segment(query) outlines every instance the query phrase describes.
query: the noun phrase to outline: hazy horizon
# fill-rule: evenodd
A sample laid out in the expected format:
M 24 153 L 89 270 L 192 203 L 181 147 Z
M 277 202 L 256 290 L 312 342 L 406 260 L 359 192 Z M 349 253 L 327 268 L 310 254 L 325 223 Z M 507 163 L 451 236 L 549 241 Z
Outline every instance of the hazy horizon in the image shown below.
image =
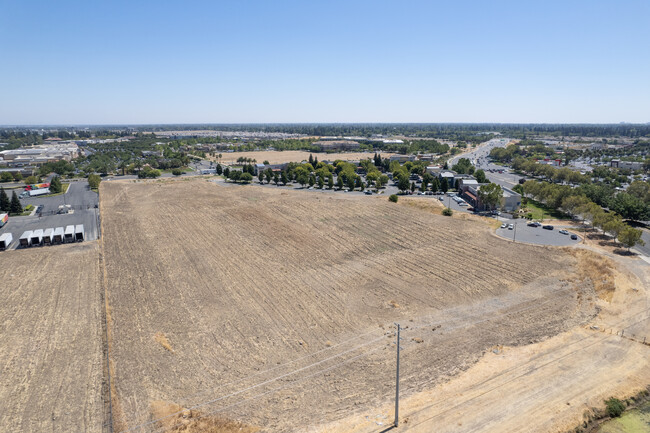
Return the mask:
M 435 4 L 424 1 L 397 3 L 389 1 L 277 2 L 194 1 L 181 4 L 144 4 L 122 1 L 100 4 L 77 0 L 53 3 L 41 0 L 32 2 L 5 2 L 0 10 L 0 46 L 8 65 L 0 70 L 3 96 L 0 106 L 0 125 L 113 125 L 320 123 L 463 123 L 586 124 L 649 123 L 650 115 L 650 59 L 645 55 L 650 34 L 645 18 L 650 15 L 650 3 L 637 0 L 614 4 L 604 1 L 535 3 L 506 1 L 495 4 L 476 1 Z

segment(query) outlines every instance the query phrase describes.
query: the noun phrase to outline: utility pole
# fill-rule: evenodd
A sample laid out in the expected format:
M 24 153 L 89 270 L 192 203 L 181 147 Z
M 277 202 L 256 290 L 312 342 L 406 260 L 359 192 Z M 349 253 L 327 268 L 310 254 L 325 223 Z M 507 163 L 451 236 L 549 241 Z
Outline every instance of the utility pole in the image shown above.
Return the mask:
M 514 242 L 516 242 L 516 232 L 517 224 L 515 220 L 514 226 L 513 241 Z
M 394 426 L 398 427 L 399 420 L 398 416 L 399 410 L 399 376 L 400 368 L 399 364 L 400 358 L 400 341 L 401 339 L 400 334 L 401 328 L 400 324 L 396 323 L 395 324 L 397 327 L 396 350 L 397 348 L 396 369 L 396 386 L 395 409 L 395 413 Z

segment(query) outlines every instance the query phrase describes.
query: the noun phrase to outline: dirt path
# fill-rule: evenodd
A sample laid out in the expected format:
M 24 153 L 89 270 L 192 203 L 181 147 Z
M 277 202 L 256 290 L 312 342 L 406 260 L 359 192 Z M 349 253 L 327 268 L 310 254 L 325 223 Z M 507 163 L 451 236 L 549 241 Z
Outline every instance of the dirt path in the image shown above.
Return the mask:
M 11 251 L 2 254 L 0 272 L 0 384 L 0 431 L 5 432 L 101 432 L 103 423 L 101 326 L 100 295 L 98 283 L 98 251 L 96 242 Z
M 599 326 L 599 330 L 581 327 L 540 343 L 517 348 L 505 348 L 503 352 L 486 354 L 479 363 L 457 378 L 430 390 L 414 395 L 403 402 L 400 430 L 412 432 L 564 432 L 583 422 L 583 414 L 591 408 L 603 406 L 603 400 L 611 396 L 626 397 L 634 394 L 650 382 L 650 346 L 615 335 L 624 329 L 627 337 L 647 335 L 650 339 L 650 319 L 649 266 L 639 260 L 626 260 L 611 254 L 612 259 L 617 260 L 622 270 L 616 281 L 618 286 L 611 304 L 601 302 L 602 313 L 590 323 Z M 387 406 L 361 414 L 318 430 L 329 432 L 379 432 L 379 423 L 386 425 L 392 421 L 393 407 Z

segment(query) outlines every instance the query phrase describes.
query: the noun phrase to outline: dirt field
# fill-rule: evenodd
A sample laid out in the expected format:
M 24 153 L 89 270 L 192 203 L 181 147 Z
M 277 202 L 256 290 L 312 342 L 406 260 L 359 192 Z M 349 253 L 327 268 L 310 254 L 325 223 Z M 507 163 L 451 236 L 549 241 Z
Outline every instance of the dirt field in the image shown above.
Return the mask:
M 586 325 L 539 343 L 520 347 L 504 347 L 496 353 L 489 352 L 471 369 L 450 381 L 404 399 L 401 408 L 401 430 L 411 432 L 563 432 L 573 431 L 594 412 L 593 408 L 602 410 L 605 399 L 614 396 L 624 399 L 647 387 L 650 382 L 650 346 L 642 344 L 644 335 L 650 340 L 650 267 L 641 260 L 630 260 L 608 253 L 606 259 L 617 265 L 614 271 L 616 290 L 612 293 L 605 289 L 598 304 L 601 309 L 600 314 Z M 314 431 L 333 433 L 377 433 L 377 423 L 393 418 L 393 406 L 383 405 L 353 415 L 329 425 L 322 426 Z M 597 269 L 590 268 L 592 260 L 603 261 L 602 256 L 590 258 L 588 252 L 580 251 L 577 256 L 589 259 L 580 264 L 578 274 L 590 270 L 593 276 Z M 624 337 L 619 336 L 624 329 Z
M 174 430 L 167 421 L 153 422 L 161 403 L 177 404 L 208 417 L 225 417 L 265 431 L 297 431 L 321 425 L 393 400 L 394 321 L 404 325 L 403 379 L 405 396 L 415 394 L 464 371 L 493 348 L 537 342 L 593 318 L 597 296 L 588 281 L 569 281 L 568 272 L 576 259 L 563 251 L 508 243 L 490 235 L 487 224 L 442 217 L 420 209 L 390 203 L 385 199 L 274 190 L 245 186 L 225 186 L 206 181 L 102 183 L 102 207 L 109 300 L 112 313 L 113 363 L 119 405 L 115 413 L 117 431 L 150 422 L 137 431 Z
M 232 164 L 236 163 L 238 158 L 242 157 L 255 159 L 259 164 L 268 159 L 270 164 L 279 164 L 289 162 L 300 162 L 308 160 L 310 152 L 300 151 L 262 151 L 258 152 L 244 152 L 222 153 L 222 157 L 220 161 L 227 164 Z M 312 153 L 313 157 L 318 157 L 319 161 L 324 160 L 333 161 L 337 159 L 344 160 L 357 160 L 371 158 L 375 155 L 373 152 L 357 153 Z M 381 152 L 382 157 L 388 157 L 394 154 L 392 153 Z
M 97 242 L 4 252 L 0 258 L 0 427 L 1 432 L 101 432 L 103 423 L 101 310 Z

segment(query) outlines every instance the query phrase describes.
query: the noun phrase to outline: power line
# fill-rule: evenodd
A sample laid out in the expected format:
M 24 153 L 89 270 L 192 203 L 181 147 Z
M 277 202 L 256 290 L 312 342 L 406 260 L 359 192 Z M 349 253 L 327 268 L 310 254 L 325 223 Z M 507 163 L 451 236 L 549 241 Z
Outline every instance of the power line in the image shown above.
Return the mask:
M 124 433 L 136 430 L 181 413 L 187 410 L 193 410 L 225 399 L 245 392 L 292 375 L 341 356 L 371 344 L 382 339 L 387 334 L 382 334 L 382 336 L 353 348 L 298 369 L 229 394 L 220 397 L 215 399 L 202 402 L 190 407 L 154 420 L 149 421 L 121 431 L 120 433 Z M 367 335 L 378 332 L 374 330 L 347 340 L 329 348 L 322 349 L 310 355 L 306 355 L 293 361 L 283 364 L 285 366 L 302 359 L 304 359 Z M 466 320 L 479 317 L 479 314 L 464 318 L 455 318 L 440 322 L 436 321 L 413 328 L 407 329 L 404 331 L 412 331 L 436 324 L 443 324 L 458 320 L 465 320 L 464 326 L 467 326 Z M 502 313 L 499 317 L 524 311 L 534 308 L 538 308 L 542 305 L 556 300 L 550 299 L 540 304 L 536 304 L 513 311 Z M 228 385 L 240 383 L 243 381 L 277 369 L 283 366 L 279 366 L 268 370 L 239 380 Z M 497 319 L 494 317 L 488 317 L 470 324 L 473 326 Z M 553 290 L 552 295 L 572 290 L 571 288 Z M 526 302 L 533 302 L 537 299 L 523 301 Z M 446 341 L 449 339 L 445 339 L 441 341 Z M 484 312 L 481 317 L 485 316 Z
M 290 372 L 240 390 L 220 397 L 215 399 L 206 401 L 165 416 L 133 427 L 125 430 L 120 431 L 120 433 L 124 433 L 136 430 L 162 420 L 181 413 L 188 410 L 193 410 L 222 400 L 245 392 L 292 375 L 341 356 L 348 353 L 358 350 L 360 348 L 367 346 L 383 339 L 384 335 L 382 336 L 358 346 L 347 350 L 336 355 L 331 356 L 322 360 L 300 368 Z
M 505 382 L 457 404 L 449 408 L 445 408 L 445 412 L 455 409 L 475 399 L 487 394 L 537 370 L 556 362 L 605 340 L 615 336 L 614 334 L 610 334 L 596 341 L 585 346 L 580 347 L 558 358 L 549 361 L 541 365 L 529 370 Z M 540 358 L 549 354 L 541 354 L 521 364 L 514 366 L 483 381 L 474 386 L 479 386 L 500 377 L 510 373 L 515 370 L 533 362 Z M 441 415 L 443 412 L 440 412 L 415 424 L 409 423 L 408 428 L 416 427 Z M 440 405 L 445 402 L 439 402 L 427 406 L 409 414 L 410 417 L 424 411 Z M 584 337 L 564 347 L 568 347 L 580 343 L 590 338 L 593 338 L 593 334 Z M 650 311 L 650 309 L 646 309 L 618 322 L 617 324 L 623 323 L 633 317 L 648 311 Z M 629 327 L 641 322 L 650 318 L 647 317 L 627 326 Z

